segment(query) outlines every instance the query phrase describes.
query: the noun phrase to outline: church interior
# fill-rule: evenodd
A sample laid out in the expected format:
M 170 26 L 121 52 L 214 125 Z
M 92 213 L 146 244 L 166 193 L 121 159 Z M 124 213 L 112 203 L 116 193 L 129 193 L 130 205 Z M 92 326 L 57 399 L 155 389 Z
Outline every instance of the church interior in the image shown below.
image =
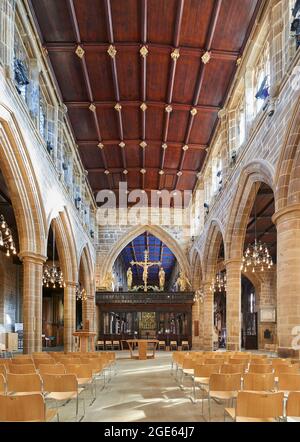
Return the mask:
M 0 422 L 297 422 L 300 417 L 300 0 L 0 0 Z

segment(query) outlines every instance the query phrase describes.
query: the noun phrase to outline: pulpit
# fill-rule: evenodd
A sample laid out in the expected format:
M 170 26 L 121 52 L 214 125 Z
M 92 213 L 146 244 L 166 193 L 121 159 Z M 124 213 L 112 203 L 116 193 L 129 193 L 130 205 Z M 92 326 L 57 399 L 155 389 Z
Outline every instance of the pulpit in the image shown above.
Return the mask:
M 76 337 L 79 339 L 79 351 L 82 352 L 93 352 L 95 349 L 95 339 L 96 333 L 94 332 L 89 331 L 89 323 L 87 320 L 84 325 L 84 329 L 75 331 L 72 335 Z

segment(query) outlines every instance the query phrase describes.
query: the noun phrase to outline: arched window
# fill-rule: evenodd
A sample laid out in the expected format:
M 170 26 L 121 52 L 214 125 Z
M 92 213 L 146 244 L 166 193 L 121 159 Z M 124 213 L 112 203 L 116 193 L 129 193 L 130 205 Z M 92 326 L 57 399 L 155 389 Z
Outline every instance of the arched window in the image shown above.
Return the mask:
M 270 80 L 270 53 L 269 46 L 268 42 L 266 42 L 260 55 L 258 58 L 254 72 L 254 91 L 255 95 L 254 100 L 254 116 L 257 115 L 264 106 L 269 96 Z

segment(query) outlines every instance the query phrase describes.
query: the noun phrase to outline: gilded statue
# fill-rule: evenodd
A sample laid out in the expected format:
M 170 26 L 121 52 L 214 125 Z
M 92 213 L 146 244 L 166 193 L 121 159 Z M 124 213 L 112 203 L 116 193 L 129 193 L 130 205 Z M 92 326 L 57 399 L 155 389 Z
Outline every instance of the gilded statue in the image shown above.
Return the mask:
M 165 282 L 165 272 L 163 268 L 164 267 L 160 267 L 159 274 L 159 282 L 160 290 L 162 291 L 164 290 Z
M 107 290 L 115 291 L 114 290 L 115 282 L 115 278 L 112 272 L 108 272 L 105 277 L 105 286 Z
M 191 287 L 191 284 L 183 271 L 180 271 L 179 276 L 176 282 L 177 286 L 179 287 L 179 291 L 182 292 L 186 291 L 188 287 Z
M 131 267 L 129 267 L 127 271 L 127 285 L 129 292 L 132 288 L 133 276 Z

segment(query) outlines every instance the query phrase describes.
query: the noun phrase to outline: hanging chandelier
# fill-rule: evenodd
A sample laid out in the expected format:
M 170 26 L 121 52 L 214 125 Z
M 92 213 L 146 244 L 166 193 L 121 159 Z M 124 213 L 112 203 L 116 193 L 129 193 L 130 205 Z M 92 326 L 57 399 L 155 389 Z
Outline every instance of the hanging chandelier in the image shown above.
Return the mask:
M 55 227 L 53 227 L 53 257 L 52 266 L 46 265 L 44 266 L 43 277 L 43 285 L 48 288 L 62 288 L 66 286 L 64 281 L 63 274 L 59 267 L 55 265 Z
M 17 254 L 16 249 L 11 230 L 8 226 L 3 215 L 0 215 L 0 247 L 5 247 L 6 251 L 6 256 L 8 257 L 12 255 L 16 255 Z
M 78 283 L 76 285 L 76 300 L 79 301 L 87 301 L 87 294 L 85 289 L 81 287 L 81 285 L 82 284 Z
M 256 202 L 255 198 L 254 209 L 254 217 L 255 235 L 254 244 L 249 244 L 243 255 L 241 269 L 242 272 L 247 273 L 251 269 L 252 273 L 255 273 L 256 271 L 263 272 L 269 269 L 273 266 L 273 261 L 268 248 L 266 244 L 257 239 L 257 223 Z
M 244 254 L 242 261 L 241 269 L 245 274 L 250 268 L 253 274 L 257 271 L 263 272 L 268 269 L 270 269 L 273 265 L 273 261 L 267 246 L 260 241 L 255 238 L 254 244 L 248 246 Z
M 212 281 L 211 288 L 210 287 L 212 293 L 221 292 L 226 292 L 227 286 L 226 272 L 219 272 L 216 276 Z

